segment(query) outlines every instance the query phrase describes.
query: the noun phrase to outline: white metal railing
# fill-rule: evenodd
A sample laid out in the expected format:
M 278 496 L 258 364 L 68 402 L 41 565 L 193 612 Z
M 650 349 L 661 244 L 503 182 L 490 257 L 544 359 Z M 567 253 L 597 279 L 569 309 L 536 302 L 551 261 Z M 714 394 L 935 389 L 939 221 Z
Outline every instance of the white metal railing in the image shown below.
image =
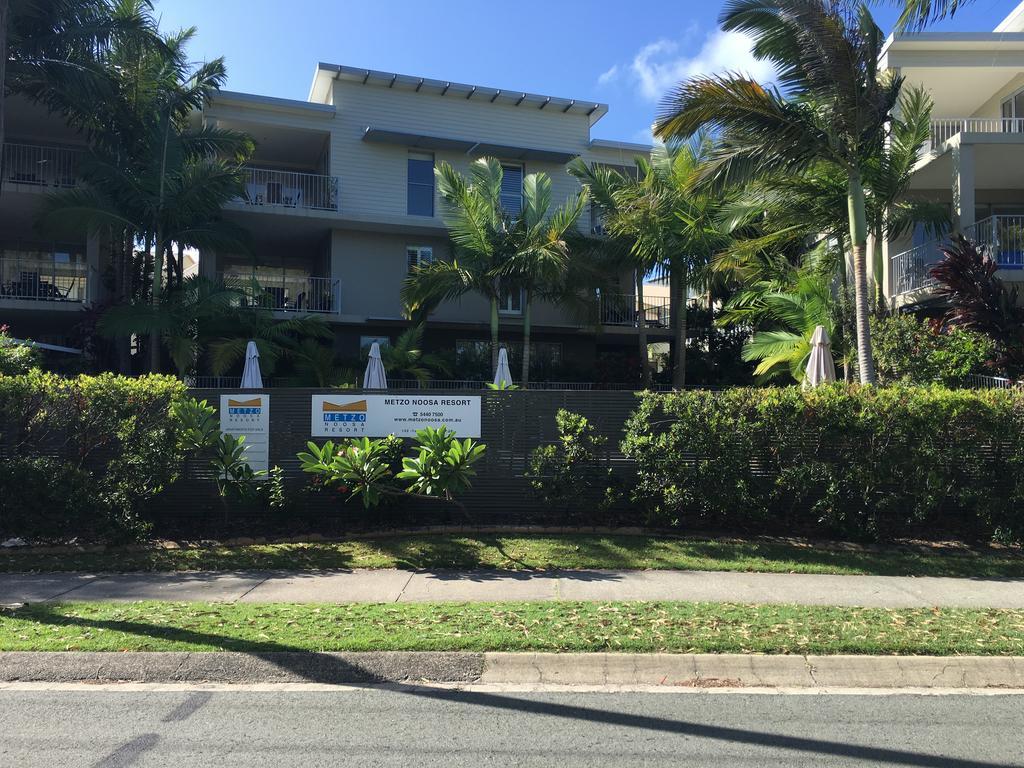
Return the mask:
M 340 313 L 340 280 L 329 278 L 305 276 L 272 276 L 262 275 L 258 277 L 237 272 L 222 274 L 223 279 L 233 287 L 241 291 L 248 306 L 260 307 L 277 311 L 308 313 Z
M 256 206 L 267 206 L 335 211 L 339 210 L 339 178 L 332 176 L 248 167 L 245 167 L 245 195 L 239 201 L 246 204 Z
M 0 257 L 0 301 L 5 299 L 62 302 L 85 302 L 87 294 L 87 273 L 86 264 L 79 262 L 62 262 L 54 260 Z
M 69 188 L 77 186 L 78 161 L 82 154 L 80 150 L 44 145 L 37 145 L 14 143 L 4 143 L 3 148 L 3 180 L 5 184 L 24 185 L 34 187 Z
M 670 301 L 666 298 L 645 299 L 641 310 L 637 297 L 632 294 L 600 294 L 600 319 L 602 324 L 624 326 L 638 326 L 642 317 L 648 327 L 666 328 L 670 326 L 670 318 L 669 313 Z
M 1006 216 L 1000 215 L 986 218 L 964 228 L 964 236 L 981 248 L 997 263 L 1000 269 L 1013 270 L 1024 270 L 1024 216 Z M 920 245 L 891 257 L 891 267 L 894 283 L 894 294 L 899 295 L 935 286 L 935 280 L 929 274 L 932 266 L 941 258 L 940 248 L 949 242 L 948 236 Z
M 943 118 L 931 120 L 931 142 L 932 148 L 939 146 L 957 134 L 962 133 L 1015 133 L 1024 134 L 1024 118 Z
M 964 380 L 964 384 L 967 388 L 976 389 L 1017 389 L 1023 386 L 1021 382 L 1009 378 L 985 375 L 981 374 L 968 374 Z

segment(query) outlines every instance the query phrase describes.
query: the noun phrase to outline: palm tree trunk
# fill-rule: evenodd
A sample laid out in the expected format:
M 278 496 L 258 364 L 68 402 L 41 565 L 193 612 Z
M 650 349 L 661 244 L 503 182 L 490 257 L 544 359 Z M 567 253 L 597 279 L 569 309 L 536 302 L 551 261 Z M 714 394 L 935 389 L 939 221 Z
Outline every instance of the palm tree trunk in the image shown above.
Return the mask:
M 688 286 L 685 271 L 672 269 L 670 276 L 670 291 L 675 307 L 672 314 L 674 357 L 672 384 L 674 389 L 684 389 L 686 382 L 686 345 L 688 333 L 688 313 L 687 300 Z
M 849 222 L 853 260 L 858 367 L 860 382 L 864 384 L 874 384 L 876 380 L 873 363 L 869 319 L 869 293 L 866 274 L 866 251 L 867 227 L 864 192 L 859 171 L 852 171 L 849 178 L 848 193 Z
M 490 338 L 491 360 L 491 376 L 494 376 L 497 366 L 499 347 L 499 312 L 497 295 L 490 298 Z
M 8 29 L 10 17 L 9 0 L 0 0 L 0 192 L 2 192 L 2 179 L 5 177 L 3 159 L 4 154 L 3 150 L 5 138 L 5 98 L 6 64 L 8 55 L 7 46 Z
M 159 307 L 162 290 L 163 266 L 165 245 L 162 239 L 162 235 L 158 230 L 155 237 L 155 243 L 152 294 L 152 302 L 155 307 Z M 151 331 L 149 340 L 150 348 L 150 371 L 157 374 L 160 369 L 160 337 L 158 331 Z
M 523 340 L 521 386 L 525 390 L 529 384 L 531 349 L 531 312 L 532 298 L 530 290 L 523 290 Z
M 651 376 L 648 348 L 648 338 L 646 322 L 646 315 L 643 284 L 644 274 L 643 270 L 638 269 L 635 273 L 637 312 L 638 343 L 642 378 L 642 385 L 645 389 L 650 386 Z

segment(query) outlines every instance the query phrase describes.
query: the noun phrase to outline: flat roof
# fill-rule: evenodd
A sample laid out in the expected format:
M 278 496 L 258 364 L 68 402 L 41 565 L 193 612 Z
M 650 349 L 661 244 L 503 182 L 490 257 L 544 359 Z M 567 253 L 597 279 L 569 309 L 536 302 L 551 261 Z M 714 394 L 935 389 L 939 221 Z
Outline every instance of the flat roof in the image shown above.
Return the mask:
M 608 105 L 585 99 L 575 99 L 530 93 L 514 89 L 504 89 L 421 77 L 321 62 L 317 67 L 310 90 L 309 102 L 325 104 L 329 96 L 329 83 L 333 80 L 342 80 L 380 87 L 393 88 L 436 95 L 462 98 L 528 109 L 550 110 L 562 113 L 587 116 L 591 126 L 607 113 Z
M 396 144 L 409 147 L 436 150 L 451 150 L 471 154 L 523 160 L 533 160 L 558 164 L 565 164 L 579 153 L 563 150 L 536 148 L 497 144 L 469 139 L 418 134 L 390 130 L 369 126 L 364 131 L 363 140 L 372 143 Z
M 227 105 L 236 104 L 252 107 L 283 111 L 294 111 L 325 116 L 333 116 L 337 110 L 331 105 L 316 103 L 305 101 L 223 90 L 218 90 L 211 95 L 208 106 L 214 106 L 219 103 Z

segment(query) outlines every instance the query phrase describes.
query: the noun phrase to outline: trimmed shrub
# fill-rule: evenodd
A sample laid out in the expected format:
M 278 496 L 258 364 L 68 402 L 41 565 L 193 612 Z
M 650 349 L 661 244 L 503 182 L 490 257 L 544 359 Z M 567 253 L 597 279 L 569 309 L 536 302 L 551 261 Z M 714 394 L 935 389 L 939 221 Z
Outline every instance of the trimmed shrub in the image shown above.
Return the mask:
M 183 463 L 179 422 L 171 416 L 171 405 L 185 397 L 184 385 L 174 377 L 154 376 L 130 378 L 107 374 L 66 378 L 38 370 L 21 376 L 0 377 L 0 453 L 10 468 L 0 476 L 0 497 L 19 499 L 17 512 L 12 510 L 16 502 L 6 502 L 0 510 L 0 531 L 2 535 L 55 538 L 91 537 L 119 540 L 141 538 L 150 528 L 145 512 L 146 503 L 179 476 Z M 68 502 L 77 512 L 69 517 L 59 510 L 52 516 L 54 488 L 63 486 L 76 498 Z M 64 518 L 69 528 L 55 524 Z
M 997 357 L 996 343 L 988 337 L 970 329 L 951 327 L 935 331 L 928 322 L 909 314 L 871 319 L 871 336 L 878 376 L 883 384 L 898 383 L 927 385 L 933 383 L 955 386 L 962 384 L 968 375 L 976 373 L 992 374 L 991 362 Z
M 735 389 L 717 393 L 697 391 L 646 395 L 628 423 L 622 451 L 636 462 L 639 479 L 633 499 L 646 506 L 652 521 L 689 527 L 837 536 L 873 540 L 920 535 L 1020 539 L 1024 534 L 1024 396 L 1018 392 L 950 390 L 939 387 L 865 387 L 836 385 L 805 392 L 798 388 Z

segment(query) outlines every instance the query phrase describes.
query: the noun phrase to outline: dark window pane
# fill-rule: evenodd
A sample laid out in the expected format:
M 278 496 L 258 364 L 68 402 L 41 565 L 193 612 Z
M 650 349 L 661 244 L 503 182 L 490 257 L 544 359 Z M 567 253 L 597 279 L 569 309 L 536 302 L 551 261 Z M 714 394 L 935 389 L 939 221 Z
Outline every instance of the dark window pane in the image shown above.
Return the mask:
M 517 215 L 522 212 L 522 198 L 523 172 L 520 166 L 503 166 L 503 174 L 500 199 L 502 206 L 508 214 Z
M 409 183 L 433 185 L 434 177 L 434 171 L 433 162 L 429 161 L 409 158 L 408 163 L 408 179 Z
M 432 186 L 413 184 L 408 184 L 408 214 L 420 216 L 433 216 L 434 191 Z

